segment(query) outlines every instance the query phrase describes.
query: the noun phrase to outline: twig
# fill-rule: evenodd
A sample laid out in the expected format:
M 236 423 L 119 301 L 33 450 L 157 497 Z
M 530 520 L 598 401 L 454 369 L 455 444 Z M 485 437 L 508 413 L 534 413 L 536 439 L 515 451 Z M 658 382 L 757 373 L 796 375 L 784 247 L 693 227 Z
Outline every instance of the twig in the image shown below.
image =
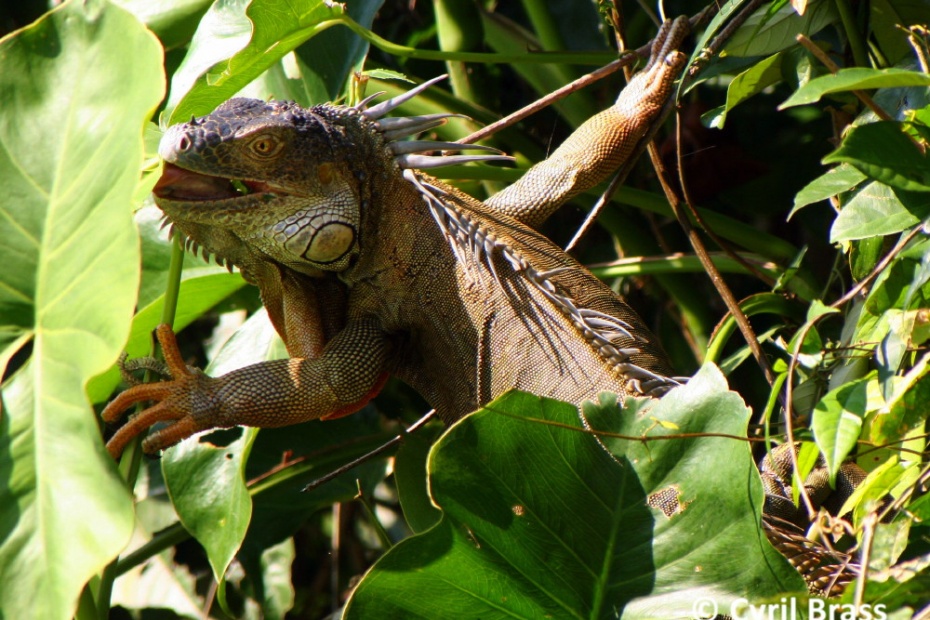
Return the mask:
M 871 512 L 865 517 L 862 527 L 863 532 L 862 543 L 862 548 L 860 554 L 860 561 L 861 571 L 857 579 L 854 594 L 854 609 L 858 610 L 863 602 L 868 578 L 868 566 L 874 540 L 874 533 L 878 520 L 876 512 Z
M 647 59 L 651 52 L 652 40 L 638 49 L 634 50 L 598 69 L 575 80 L 532 103 L 485 127 L 457 141 L 463 144 L 473 143 L 486 138 L 545 108 L 588 85 L 614 73 L 625 66 L 631 65 L 640 58 Z M 689 19 L 692 29 L 701 23 L 711 13 L 710 6 Z
M 302 492 L 308 492 L 364 463 L 385 452 L 403 441 L 404 437 L 416 431 L 429 421 L 434 418 L 436 414 L 435 409 L 428 412 L 415 423 L 398 435 L 375 449 L 363 455 L 327 474 L 307 484 L 302 490 Z
M 648 149 L 653 166 L 675 216 L 686 235 L 694 251 L 728 310 L 733 316 L 741 332 L 770 386 L 774 385 L 775 376 L 748 319 L 714 263 L 698 233 L 682 208 L 682 201 L 669 182 L 668 173 L 654 143 L 650 143 Z M 679 175 L 681 170 L 682 154 L 680 139 L 677 145 Z M 680 136 L 680 116 L 678 122 Z M 694 206 L 689 205 L 692 211 Z
M 802 34 L 798 34 L 795 39 L 823 64 L 833 75 L 839 71 L 839 66 L 831 60 L 827 54 L 810 39 L 806 36 Z M 862 90 L 852 90 L 851 92 L 865 105 L 871 110 L 882 120 L 894 120 L 885 110 L 878 106 L 869 94 Z
M 719 49 L 748 18 L 763 4 L 765 0 L 752 0 L 744 6 L 736 16 L 731 19 L 728 23 L 701 52 L 700 56 L 694 62 L 684 80 L 692 80 L 703 66 L 703 62 L 717 53 Z
M 914 25 L 909 27 L 905 27 L 897 23 L 895 27 L 905 32 L 909 43 L 914 51 L 921 69 L 925 73 L 930 73 L 930 60 L 927 53 L 926 42 L 930 33 L 926 27 L 921 25 Z M 924 46 L 921 45 L 921 37 L 924 41 Z
M 923 230 L 926 225 L 930 222 L 930 218 L 926 218 L 922 223 L 900 239 L 896 245 L 885 255 L 867 276 L 842 297 L 829 306 L 833 308 L 839 308 L 857 295 L 875 278 L 886 268 L 893 258 L 897 256 L 912 239 Z
M 681 147 L 682 131 L 680 115 L 676 123 L 676 162 L 678 170 L 679 181 L 685 205 L 696 223 L 711 239 L 721 249 L 729 256 L 742 266 L 751 274 L 770 287 L 775 284 L 775 279 L 762 272 L 735 251 L 730 244 L 718 236 L 706 222 L 694 205 L 694 202 L 691 197 L 685 177 L 683 155 Z
M 562 99 L 588 85 L 612 74 L 624 66 L 631 64 L 641 57 L 639 53 L 640 49 L 626 54 L 602 67 L 579 78 L 524 107 L 486 126 L 458 141 L 463 144 L 470 144 L 486 138 L 501 130 L 506 128 Z

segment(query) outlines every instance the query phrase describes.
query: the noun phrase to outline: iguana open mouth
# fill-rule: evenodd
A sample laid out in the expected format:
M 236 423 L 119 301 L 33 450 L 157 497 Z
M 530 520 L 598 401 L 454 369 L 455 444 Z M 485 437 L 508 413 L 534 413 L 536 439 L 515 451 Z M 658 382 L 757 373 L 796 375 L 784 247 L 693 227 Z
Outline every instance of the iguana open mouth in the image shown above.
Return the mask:
M 215 201 L 236 198 L 250 194 L 268 192 L 272 191 L 268 184 L 260 181 L 237 180 L 226 178 L 206 175 L 191 171 L 166 162 L 164 166 L 163 174 L 152 190 L 156 197 L 172 200 L 191 201 Z

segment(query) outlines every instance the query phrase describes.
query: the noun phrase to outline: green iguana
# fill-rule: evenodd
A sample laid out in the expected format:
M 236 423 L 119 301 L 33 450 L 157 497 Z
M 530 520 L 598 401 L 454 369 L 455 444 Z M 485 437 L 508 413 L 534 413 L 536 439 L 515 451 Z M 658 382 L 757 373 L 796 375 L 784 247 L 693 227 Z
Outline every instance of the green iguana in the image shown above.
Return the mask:
M 475 159 L 501 159 L 501 155 L 428 156 L 422 152 L 483 147 L 400 139 L 437 126 L 447 115 L 383 119 L 384 114 L 432 83 L 428 82 L 398 98 L 367 108 L 368 100 L 354 107 L 325 104 L 306 109 L 289 102 L 232 99 L 208 115 L 170 128 L 159 145 L 165 169 L 153 193 L 177 234 L 239 270 L 248 282 L 257 286 L 273 323 L 286 344 L 290 359 L 260 363 L 214 378 L 185 367 L 168 328 L 158 330 L 173 380 L 132 387 L 118 396 L 102 413 L 107 422 L 115 421 L 136 401 L 159 401 L 130 420 L 109 440 L 108 451 L 117 456 L 131 439 L 157 422 L 172 421 L 143 440 L 145 452 L 158 452 L 201 430 L 238 425 L 273 427 L 344 415 L 358 410 L 380 390 L 388 376 L 396 376 L 420 392 L 449 423 L 514 388 L 578 404 L 608 389 L 620 394 L 658 396 L 678 384 L 658 342 L 640 318 L 611 289 L 534 229 L 569 198 L 603 180 L 628 158 L 665 105 L 686 57 L 676 49 L 688 30 L 687 18 L 666 23 L 656 38 L 650 61 L 622 92 L 614 106 L 586 121 L 549 157 L 508 188 L 483 203 L 417 170 Z M 249 189 L 241 194 L 231 180 Z
M 240 425 L 275 427 L 351 414 L 376 395 L 390 375 L 407 382 L 430 402 L 443 420 L 450 423 L 514 388 L 573 403 L 595 398 L 600 391 L 657 398 L 679 383 L 659 343 L 636 313 L 607 286 L 535 229 L 568 199 L 604 180 L 630 157 L 658 117 L 687 58 L 677 49 L 690 27 L 684 17 L 662 25 L 645 68 L 633 78 L 612 107 L 586 121 L 554 153 L 505 190 L 482 202 L 418 171 L 425 168 L 474 160 L 509 159 L 500 155 L 430 156 L 423 152 L 488 148 L 419 140 L 399 141 L 440 125 L 450 114 L 388 119 L 383 116 L 436 81 L 430 81 L 397 98 L 369 107 L 370 98 L 353 107 L 325 104 L 306 109 L 289 102 L 230 99 L 211 114 L 170 128 L 159 146 L 166 167 L 153 192 L 175 233 L 226 263 L 238 267 L 246 281 L 258 287 L 272 322 L 285 343 L 291 359 L 258 363 L 215 378 L 185 366 L 169 326 L 157 331 L 172 379 L 133 387 L 120 394 L 101 414 L 108 423 L 116 421 L 136 402 L 157 401 L 121 427 L 106 446 L 115 458 L 132 439 L 159 421 L 171 423 L 146 436 L 142 449 L 153 454 L 203 430 Z

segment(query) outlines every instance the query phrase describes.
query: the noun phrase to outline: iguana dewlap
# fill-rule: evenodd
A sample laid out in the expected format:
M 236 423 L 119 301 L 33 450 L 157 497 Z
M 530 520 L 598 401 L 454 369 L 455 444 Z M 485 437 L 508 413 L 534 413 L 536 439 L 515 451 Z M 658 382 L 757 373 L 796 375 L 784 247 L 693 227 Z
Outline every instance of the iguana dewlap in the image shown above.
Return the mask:
M 185 367 L 168 328 L 158 330 L 173 380 L 130 388 L 105 408 L 103 419 L 114 422 L 135 402 L 157 401 L 122 427 L 107 445 L 112 454 L 119 455 L 129 440 L 160 420 L 173 422 L 144 439 L 145 452 L 157 452 L 201 430 L 238 425 L 273 427 L 352 413 L 374 397 L 388 376 L 398 377 L 420 392 L 446 421 L 455 420 L 513 388 L 576 403 L 608 390 L 624 395 L 659 396 L 677 383 L 659 345 L 642 320 L 608 287 L 534 229 L 569 198 L 605 179 L 628 158 L 662 110 L 686 58 L 676 49 L 687 29 L 687 19 L 666 23 L 656 40 L 650 62 L 623 91 L 615 105 L 586 122 L 553 154 L 504 191 L 483 203 L 418 171 L 424 167 L 489 156 L 430 157 L 423 152 L 474 147 L 397 139 L 420 133 L 442 122 L 439 117 L 383 118 L 399 101 L 349 107 L 327 104 L 305 109 L 293 103 L 230 99 L 211 114 L 170 128 L 159 147 L 166 168 L 153 193 L 174 230 L 193 245 L 240 269 L 245 279 L 259 288 L 271 320 L 286 344 L 291 359 L 259 363 L 215 378 Z

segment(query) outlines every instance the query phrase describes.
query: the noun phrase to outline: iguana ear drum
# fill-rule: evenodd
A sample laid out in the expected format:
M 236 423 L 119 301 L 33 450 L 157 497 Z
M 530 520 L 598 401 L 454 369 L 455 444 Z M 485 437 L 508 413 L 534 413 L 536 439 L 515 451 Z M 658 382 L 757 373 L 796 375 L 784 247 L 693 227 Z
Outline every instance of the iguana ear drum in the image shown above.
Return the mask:
M 319 263 L 330 263 L 337 260 L 346 254 L 352 246 L 355 236 L 354 228 L 344 223 L 334 222 L 321 227 L 314 235 L 310 242 L 304 255 L 308 260 Z

